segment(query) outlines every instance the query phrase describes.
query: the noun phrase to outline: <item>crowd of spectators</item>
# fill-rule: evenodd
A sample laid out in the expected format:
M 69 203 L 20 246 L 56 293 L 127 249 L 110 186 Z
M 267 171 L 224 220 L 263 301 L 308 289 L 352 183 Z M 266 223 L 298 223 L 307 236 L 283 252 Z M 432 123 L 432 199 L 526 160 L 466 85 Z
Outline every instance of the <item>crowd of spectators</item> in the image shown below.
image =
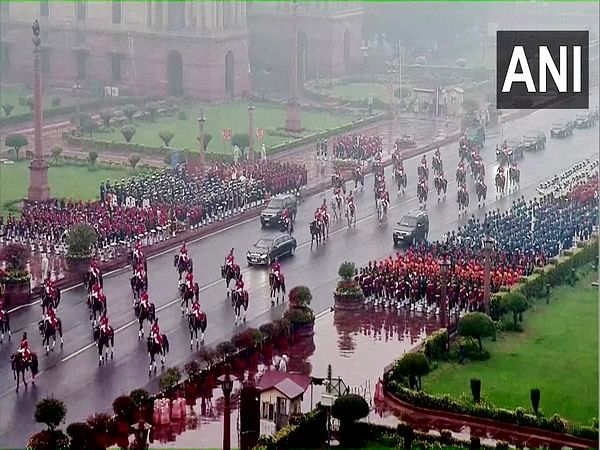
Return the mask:
M 380 159 L 383 148 L 382 142 L 380 137 L 376 135 L 368 136 L 361 134 L 348 134 L 334 140 L 332 145 L 334 157 L 340 159 L 350 159 L 360 161 L 364 161 L 372 159 Z

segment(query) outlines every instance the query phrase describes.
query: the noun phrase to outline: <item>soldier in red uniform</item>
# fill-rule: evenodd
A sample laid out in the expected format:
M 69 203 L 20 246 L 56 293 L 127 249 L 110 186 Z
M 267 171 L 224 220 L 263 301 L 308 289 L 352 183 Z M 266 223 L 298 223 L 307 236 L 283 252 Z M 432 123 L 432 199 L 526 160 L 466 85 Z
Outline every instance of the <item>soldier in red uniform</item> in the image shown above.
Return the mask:
M 32 358 L 32 353 L 29 348 L 29 344 L 27 334 L 28 333 L 24 332 L 22 338 L 18 352 L 21 356 L 24 362 L 31 362 Z
M 187 291 L 189 291 L 193 290 L 194 286 L 194 282 L 193 273 L 190 272 L 186 274 L 185 284 Z
M 233 269 L 234 261 L 234 248 L 231 248 L 230 252 L 229 253 L 225 258 L 225 265 Z
M 161 346 L 162 348 L 163 342 L 163 338 L 161 333 L 160 330 L 158 322 L 158 318 L 156 318 L 152 326 L 151 331 L 151 336 L 157 344 Z

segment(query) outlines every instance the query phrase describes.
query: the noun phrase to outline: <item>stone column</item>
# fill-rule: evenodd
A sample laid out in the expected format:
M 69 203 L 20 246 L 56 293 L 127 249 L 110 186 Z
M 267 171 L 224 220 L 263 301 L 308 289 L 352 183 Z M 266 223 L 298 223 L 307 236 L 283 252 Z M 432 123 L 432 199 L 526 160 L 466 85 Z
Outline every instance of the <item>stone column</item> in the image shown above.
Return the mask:
M 42 143 L 42 138 L 43 116 L 42 109 L 43 105 L 42 90 L 41 61 L 41 47 L 40 28 L 38 20 L 35 20 L 32 28 L 33 32 L 34 56 L 34 157 L 30 165 L 30 185 L 28 191 L 28 200 L 40 202 L 48 201 L 50 197 L 50 191 L 48 183 L 48 165 L 44 157 Z
M 248 142 L 249 147 L 248 152 L 248 159 L 252 164 L 254 161 L 254 134 L 253 113 L 256 108 L 252 105 L 248 106 L 249 119 Z
M 299 106 L 297 100 L 297 90 L 298 78 L 297 74 L 298 68 L 298 50 L 297 52 L 298 42 L 297 15 L 297 1 L 293 0 L 292 23 L 292 30 L 290 54 L 289 75 L 289 95 L 287 105 L 287 114 L 285 127 L 287 131 L 297 132 L 301 130 L 301 122 Z

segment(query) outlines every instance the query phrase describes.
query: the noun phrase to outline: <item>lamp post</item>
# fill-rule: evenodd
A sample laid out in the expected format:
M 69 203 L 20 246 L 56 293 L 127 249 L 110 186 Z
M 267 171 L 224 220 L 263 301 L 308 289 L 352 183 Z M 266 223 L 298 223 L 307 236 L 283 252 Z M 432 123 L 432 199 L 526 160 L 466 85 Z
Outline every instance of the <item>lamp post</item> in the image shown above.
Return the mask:
M 81 120 L 80 103 L 80 99 L 79 94 L 81 86 L 80 85 L 79 79 L 79 75 L 77 75 L 73 89 L 75 90 L 76 100 L 76 129 L 78 137 L 81 133 Z
M 440 268 L 441 284 L 441 314 L 442 326 L 448 329 L 449 323 L 449 311 L 447 293 L 447 285 L 448 281 L 447 279 L 448 271 L 450 266 L 450 262 L 445 255 L 439 263 Z
M 200 143 L 199 154 L 199 162 L 203 171 L 205 162 L 205 130 L 204 125 L 206 121 L 206 117 L 205 117 L 203 109 L 201 109 L 200 116 L 198 118 L 200 134 L 199 139 Z
M 483 241 L 485 261 L 484 262 L 484 306 L 486 314 L 490 313 L 489 307 L 490 297 L 490 281 L 491 259 L 490 261 L 491 251 L 494 246 L 494 241 L 488 234 Z
M 298 73 L 298 36 L 297 13 L 297 0 L 293 0 L 292 11 L 292 32 L 289 74 L 289 95 L 287 105 L 287 115 L 285 125 L 286 130 L 293 132 L 297 132 L 301 130 L 301 123 L 300 112 L 297 98 L 298 94 Z
M 254 161 L 254 150 L 253 146 L 254 142 L 254 133 L 253 116 L 253 112 L 256 108 L 251 104 L 248 108 L 249 129 L 248 134 L 248 159 L 252 164 Z
M 225 374 L 218 377 L 217 379 L 222 389 L 224 397 L 224 421 L 223 450 L 230 450 L 231 448 L 230 440 L 231 428 L 231 420 L 230 416 L 231 412 L 230 398 L 234 382 L 237 377 L 230 375 L 230 368 L 226 366 Z

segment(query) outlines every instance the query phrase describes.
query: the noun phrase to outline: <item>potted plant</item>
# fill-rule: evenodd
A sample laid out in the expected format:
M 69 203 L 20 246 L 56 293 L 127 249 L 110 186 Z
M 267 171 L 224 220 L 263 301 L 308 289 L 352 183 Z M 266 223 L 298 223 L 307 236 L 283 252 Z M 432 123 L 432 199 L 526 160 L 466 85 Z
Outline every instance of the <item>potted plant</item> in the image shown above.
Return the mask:
M 301 336 L 310 336 L 314 334 L 314 322 L 315 318 L 312 310 L 309 306 L 312 299 L 312 295 L 310 289 L 305 286 L 296 286 L 289 292 L 289 308 L 284 314 L 284 318 L 290 323 L 291 333 Z
M 180 369 L 176 367 L 171 367 L 166 370 L 164 374 L 160 377 L 159 384 L 160 389 L 164 393 L 166 397 L 171 399 L 175 398 L 175 393 L 177 386 L 181 379 L 182 375 Z
M 127 395 L 123 395 L 116 398 L 113 402 L 112 406 L 115 414 L 118 432 L 120 436 L 129 434 L 130 425 L 134 423 L 135 419 L 136 406 L 131 397 Z
M 94 247 L 97 241 L 97 235 L 95 230 L 90 224 L 80 223 L 73 226 L 69 231 L 66 240 L 68 247 L 66 258 L 69 265 L 69 269 L 73 272 L 82 274 L 86 271 L 92 257 Z
M 8 306 L 12 306 L 25 303 L 30 300 L 31 292 L 30 275 L 27 270 L 27 265 L 30 255 L 29 248 L 21 244 L 9 244 L 2 249 L 0 259 L 6 261 L 6 271 L 0 274 L 0 284 L 5 285 L 5 293 Z
M 362 307 L 364 300 L 364 295 L 362 289 L 359 284 L 354 278 L 357 272 L 356 268 L 354 263 L 346 261 L 340 265 L 338 273 L 342 279 L 338 283 L 335 291 L 334 292 L 334 303 L 336 309 L 358 309 Z
M 136 421 L 141 417 L 150 423 L 152 416 L 152 405 L 150 401 L 150 396 L 147 390 L 140 388 L 131 391 L 129 395 L 135 405 L 137 409 L 137 414 Z

